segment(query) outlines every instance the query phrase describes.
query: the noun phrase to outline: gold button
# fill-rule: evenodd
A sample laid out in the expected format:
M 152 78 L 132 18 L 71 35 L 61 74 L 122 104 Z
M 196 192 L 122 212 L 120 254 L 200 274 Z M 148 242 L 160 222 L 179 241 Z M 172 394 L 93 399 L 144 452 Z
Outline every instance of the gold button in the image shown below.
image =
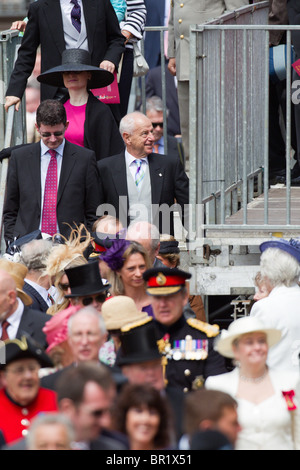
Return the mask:
M 184 4 L 182 3 L 181 2 L 180 7 L 183 8 Z
M 180 25 L 182 23 L 182 19 L 179 19 L 178 22 Z
M 24 408 L 23 407 L 22 411 L 21 411 L 23 416 L 27 416 L 29 412 L 28 413 L 28 409 Z
M 184 35 L 180 35 L 180 39 L 184 39 Z
M 25 430 L 22 430 L 22 436 L 24 436 L 24 437 L 28 434 L 28 430 L 27 429 L 23 429 Z
M 187 393 L 189 391 L 187 387 L 186 386 L 183 390 L 184 393 Z
M 186 376 L 190 376 L 191 375 L 191 371 L 188 369 L 187 368 L 184 372 L 185 377 Z

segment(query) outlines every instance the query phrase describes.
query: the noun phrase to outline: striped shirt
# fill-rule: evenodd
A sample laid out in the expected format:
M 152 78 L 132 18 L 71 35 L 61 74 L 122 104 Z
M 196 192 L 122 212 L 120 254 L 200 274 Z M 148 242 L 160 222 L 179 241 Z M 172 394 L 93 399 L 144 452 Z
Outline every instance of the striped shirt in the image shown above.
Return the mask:
M 145 25 L 147 12 L 144 0 L 127 0 L 127 9 L 125 21 L 121 21 L 120 26 L 121 30 L 125 30 L 130 32 L 135 37 L 129 41 L 125 46 L 132 49 L 132 44 L 129 42 L 133 40 L 138 40 L 142 39 L 144 33 L 144 29 Z

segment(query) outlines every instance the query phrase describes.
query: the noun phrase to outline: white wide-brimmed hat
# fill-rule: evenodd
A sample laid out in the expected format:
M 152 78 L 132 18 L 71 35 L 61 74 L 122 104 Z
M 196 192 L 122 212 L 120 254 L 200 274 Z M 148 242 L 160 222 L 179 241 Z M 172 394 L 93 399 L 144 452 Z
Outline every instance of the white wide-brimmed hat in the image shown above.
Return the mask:
M 270 328 L 266 327 L 264 323 L 260 320 L 254 317 L 249 316 L 245 316 L 234 321 L 229 325 L 228 330 L 222 330 L 221 334 L 219 338 L 215 344 L 214 349 L 222 355 L 229 358 L 233 358 L 234 356 L 232 344 L 236 339 L 245 334 L 256 332 L 263 332 L 266 334 L 268 347 L 270 347 L 278 343 L 281 338 L 282 333 L 280 329 Z

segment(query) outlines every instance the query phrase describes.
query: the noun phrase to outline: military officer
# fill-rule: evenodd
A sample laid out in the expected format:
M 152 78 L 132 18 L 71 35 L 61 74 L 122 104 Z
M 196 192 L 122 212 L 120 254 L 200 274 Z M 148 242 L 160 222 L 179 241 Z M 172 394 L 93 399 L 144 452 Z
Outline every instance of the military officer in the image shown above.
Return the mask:
M 144 278 L 147 284 L 147 292 L 151 297 L 154 319 L 157 329 L 159 350 L 163 356 L 163 363 L 165 367 L 165 378 L 168 385 L 178 387 L 185 392 L 202 387 L 207 376 L 220 374 L 227 371 L 224 360 L 213 348 L 213 341 L 219 333 L 219 325 L 212 325 L 193 318 L 186 319 L 182 312 L 189 296 L 186 288 L 186 279 L 191 278 L 190 274 L 176 268 L 159 267 L 147 270 L 144 274 Z
M 189 159 L 189 79 L 190 75 L 189 70 L 190 61 L 189 44 L 190 26 L 203 23 L 220 16 L 227 11 L 232 11 L 249 4 L 249 0 L 212 0 L 208 1 L 190 0 L 171 0 L 170 7 L 170 14 L 168 28 L 168 58 L 169 56 L 168 68 L 171 74 L 177 77 L 178 102 L 179 106 L 180 121 L 185 158 Z

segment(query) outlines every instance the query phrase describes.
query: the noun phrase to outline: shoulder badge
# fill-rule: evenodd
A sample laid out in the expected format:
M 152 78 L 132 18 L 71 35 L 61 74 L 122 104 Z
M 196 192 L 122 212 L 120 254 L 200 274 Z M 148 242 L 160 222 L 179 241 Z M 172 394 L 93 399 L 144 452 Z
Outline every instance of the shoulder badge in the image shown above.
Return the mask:
M 212 325 L 208 323 L 199 320 L 195 318 L 188 318 L 187 321 L 188 325 L 198 330 L 204 332 L 210 339 L 210 337 L 214 337 L 218 335 L 220 330 L 219 331 L 219 326 L 216 324 Z

